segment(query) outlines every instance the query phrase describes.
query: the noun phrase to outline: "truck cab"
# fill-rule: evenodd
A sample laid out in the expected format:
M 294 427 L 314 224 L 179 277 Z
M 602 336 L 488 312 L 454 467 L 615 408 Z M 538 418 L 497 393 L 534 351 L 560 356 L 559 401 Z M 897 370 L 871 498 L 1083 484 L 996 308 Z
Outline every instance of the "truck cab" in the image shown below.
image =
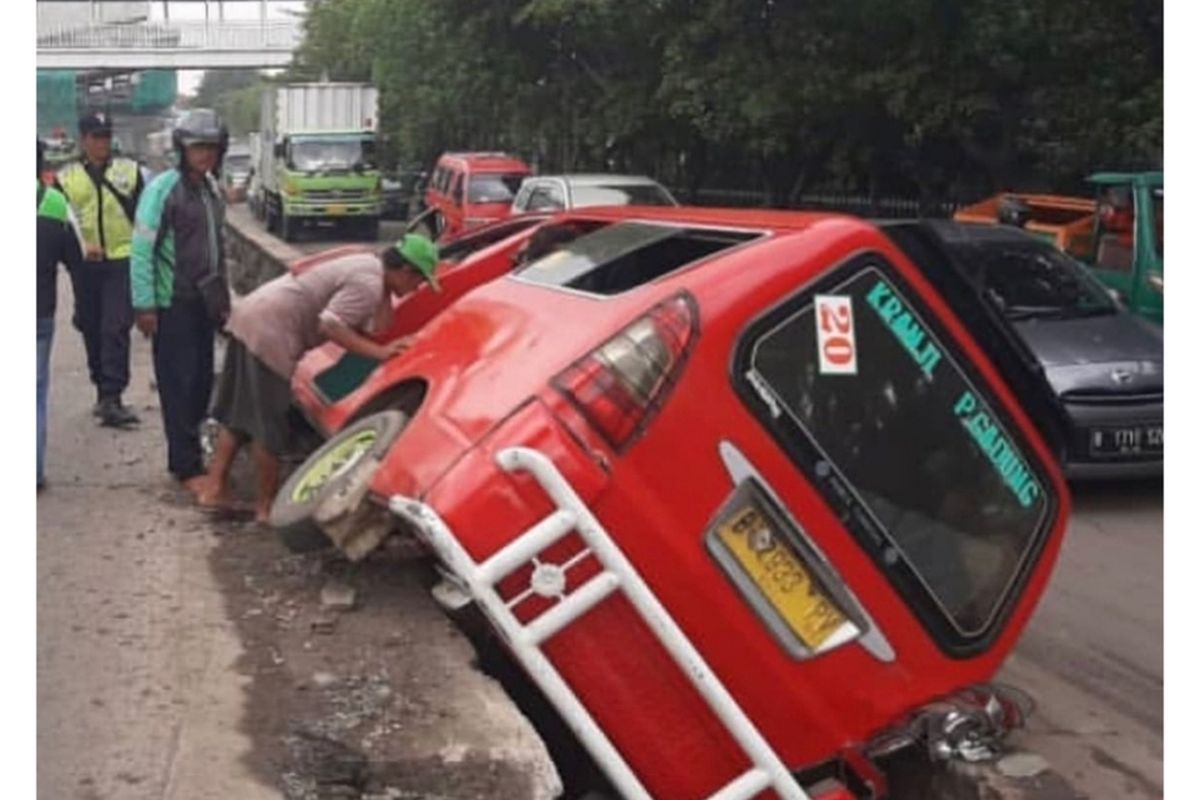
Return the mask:
M 377 89 L 361 84 L 315 83 L 285 85 L 264 95 L 260 141 L 261 184 L 256 206 L 268 229 L 287 241 L 293 240 L 301 227 L 319 224 L 351 227 L 363 238 L 376 240 L 381 209 L 381 177 L 376 158 Z
M 1163 321 L 1163 176 L 1161 172 L 1146 173 L 1098 173 L 1088 179 L 1096 187 L 1096 208 L 1086 253 L 1078 253 L 1092 268 L 1097 277 L 1120 295 L 1122 301 L 1140 316 L 1158 323 Z

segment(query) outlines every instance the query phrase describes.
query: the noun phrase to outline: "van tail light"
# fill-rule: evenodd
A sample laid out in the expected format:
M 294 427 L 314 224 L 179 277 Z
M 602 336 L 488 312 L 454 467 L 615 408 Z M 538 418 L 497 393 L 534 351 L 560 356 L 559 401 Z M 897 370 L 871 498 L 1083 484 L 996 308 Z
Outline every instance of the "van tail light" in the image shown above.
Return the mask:
M 620 450 L 628 445 L 641 433 L 665 400 L 685 364 L 698 333 L 698 315 L 694 299 L 683 292 L 655 306 L 612 338 L 556 376 L 552 384 L 575 405 L 592 426 L 602 434 L 615 449 Z

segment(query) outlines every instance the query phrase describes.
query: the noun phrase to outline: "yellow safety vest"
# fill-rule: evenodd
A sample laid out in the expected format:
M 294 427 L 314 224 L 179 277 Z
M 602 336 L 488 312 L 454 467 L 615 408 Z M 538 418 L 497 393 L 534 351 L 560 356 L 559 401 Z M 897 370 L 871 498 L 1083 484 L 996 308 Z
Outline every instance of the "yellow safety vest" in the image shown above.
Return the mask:
M 100 186 L 100 193 L 81 160 L 64 167 L 58 174 L 58 181 L 73 209 L 85 244 L 103 247 L 105 259 L 113 260 L 130 258 L 133 225 L 117 198 L 107 186 Z M 128 198 L 132 198 L 136 189 L 139 173 L 138 165 L 133 160 L 125 158 L 113 158 L 106 169 L 105 176 L 110 184 Z

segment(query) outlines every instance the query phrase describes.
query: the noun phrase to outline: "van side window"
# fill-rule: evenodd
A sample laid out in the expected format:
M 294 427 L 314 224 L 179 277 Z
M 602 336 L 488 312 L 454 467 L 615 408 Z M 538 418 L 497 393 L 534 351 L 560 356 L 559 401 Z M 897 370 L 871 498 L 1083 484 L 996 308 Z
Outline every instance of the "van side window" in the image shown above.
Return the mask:
M 535 185 L 528 181 L 523 184 L 518 192 L 513 204 L 513 208 L 515 212 L 523 212 L 530 209 L 530 198 Z
M 452 201 L 455 205 L 461 206 L 463 201 L 463 177 L 462 173 L 456 173 L 453 177 L 453 181 L 450 192 Z
M 565 206 L 565 200 L 560 189 L 552 184 L 544 184 L 535 188 L 529 199 L 529 208 L 534 211 L 547 210 L 562 210 Z

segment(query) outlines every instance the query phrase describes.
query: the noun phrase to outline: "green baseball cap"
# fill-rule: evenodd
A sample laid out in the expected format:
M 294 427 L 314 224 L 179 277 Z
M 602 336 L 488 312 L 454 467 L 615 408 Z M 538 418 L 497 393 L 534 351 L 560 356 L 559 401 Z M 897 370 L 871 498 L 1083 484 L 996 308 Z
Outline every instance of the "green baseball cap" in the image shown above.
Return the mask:
M 407 263 L 421 274 L 434 291 L 441 292 L 441 286 L 435 275 L 436 266 L 438 261 L 438 248 L 431 240 L 421 234 L 409 233 L 396 243 L 395 249 Z

